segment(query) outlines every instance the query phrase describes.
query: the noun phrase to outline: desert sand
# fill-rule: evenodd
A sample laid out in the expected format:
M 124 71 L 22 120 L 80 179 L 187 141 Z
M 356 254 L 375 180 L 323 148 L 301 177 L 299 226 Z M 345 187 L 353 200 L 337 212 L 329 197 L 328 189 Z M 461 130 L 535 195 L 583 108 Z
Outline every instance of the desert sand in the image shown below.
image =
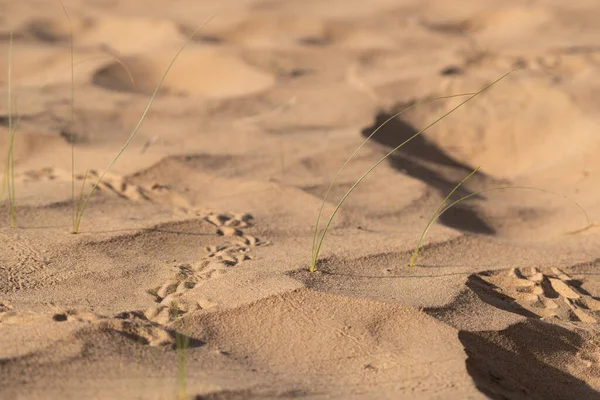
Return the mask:
M 71 22 L 57 0 L 1 0 L 0 5 L 0 158 L 4 164 L 9 146 L 8 68 L 11 31 L 13 120 L 19 119 L 14 145 L 16 227 L 12 229 L 8 200 L 0 208 L 0 399 L 600 399 L 600 214 L 600 2 L 594 0 L 561 1 L 473 0 L 178 0 L 63 0 Z M 390 156 L 350 195 L 331 224 L 315 273 L 308 272 L 315 222 L 325 191 L 343 163 L 376 127 L 405 107 L 432 97 L 475 92 L 514 68 L 513 73 Z M 461 102 L 463 97 L 429 102 L 392 119 L 367 143 L 340 175 L 324 207 L 325 220 L 351 185 L 386 153 Z M 196 27 L 212 17 L 177 58 L 141 128 L 90 199 L 78 234 L 72 234 L 72 183 L 86 195 L 132 132 L 169 62 Z M 429 231 L 414 268 L 409 268 L 410 255 L 428 221 L 447 194 L 478 165 L 482 168 L 456 192 L 455 198 L 503 186 L 531 186 L 547 190 L 507 189 L 477 194 L 447 211 Z M 71 134 L 74 140 L 75 170 L 71 168 Z

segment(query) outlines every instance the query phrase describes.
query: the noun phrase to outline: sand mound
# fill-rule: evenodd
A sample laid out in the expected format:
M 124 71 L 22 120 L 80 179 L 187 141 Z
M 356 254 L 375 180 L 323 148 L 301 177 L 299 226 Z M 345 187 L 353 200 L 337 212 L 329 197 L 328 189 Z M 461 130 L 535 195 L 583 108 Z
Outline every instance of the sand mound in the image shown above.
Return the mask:
M 563 158 L 574 157 L 587 147 L 599 145 L 592 134 L 594 123 L 587 118 L 565 89 L 543 78 L 521 74 L 509 78 L 500 85 L 446 120 L 453 122 L 441 124 L 429 130 L 425 136 L 459 161 L 472 166 L 483 165 L 482 170 L 498 177 L 508 178 L 545 169 L 556 163 L 555 150 L 560 147 Z M 434 103 L 418 107 L 402 116 L 402 120 L 418 129 L 432 122 L 431 114 L 440 114 L 459 102 L 455 100 L 444 105 Z M 482 81 L 467 81 L 455 77 L 449 84 L 451 89 L 446 89 L 448 94 L 465 92 L 484 86 Z M 548 114 L 555 116 L 552 120 L 547 119 Z M 455 146 L 460 139 L 461 146 Z
M 343 392 L 350 393 L 362 384 L 351 371 L 362 370 L 362 379 L 369 383 L 371 396 L 377 396 L 385 388 L 396 387 L 412 393 L 409 397 L 416 398 L 429 391 L 440 391 L 446 396 L 466 396 L 470 392 L 461 381 L 465 378 L 463 365 L 449 366 L 450 375 L 440 374 L 432 386 L 423 387 L 418 377 L 429 363 L 443 365 L 450 361 L 440 361 L 436 354 L 436 347 L 448 354 L 463 352 L 451 330 L 412 308 L 390 307 L 381 303 L 361 301 L 306 291 L 299 291 L 267 299 L 230 312 L 210 314 L 185 320 L 180 323 L 194 326 L 194 335 L 212 343 L 229 357 L 244 360 L 265 373 L 289 373 L 298 384 L 310 381 L 310 386 L 303 390 L 317 393 L 324 388 L 333 385 Z M 424 339 L 419 333 L 422 329 L 437 332 L 433 338 Z M 449 379 L 457 384 L 452 388 L 447 387 L 445 383 Z M 278 361 L 273 363 L 275 354 Z
M 214 97 L 233 97 L 260 91 L 272 86 L 274 79 L 267 74 L 250 67 L 234 56 L 213 50 L 190 50 L 180 56 L 165 82 L 165 89 L 181 94 L 196 94 Z M 156 87 L 166 68 L 165 60 L 170 57 L 166 54 L 159 53 L 148 57 L 136 57 L 123 60 L 129 69 L 137 90 L 147 94 L 152 93 Z M 112 90 L 132 90 L 132 85 L 127 72 L 120 63 L 112 63 L 98 70 L 91 79 L 95 84 Z

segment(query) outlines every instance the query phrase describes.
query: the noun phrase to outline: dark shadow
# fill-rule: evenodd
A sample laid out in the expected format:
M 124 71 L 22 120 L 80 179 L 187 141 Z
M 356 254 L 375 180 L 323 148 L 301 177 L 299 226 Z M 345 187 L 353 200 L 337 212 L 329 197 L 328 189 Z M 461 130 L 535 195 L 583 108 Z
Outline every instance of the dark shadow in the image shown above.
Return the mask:
M 424 135 L 419 135 L 406 145 L 398 150 L 394 155 L 402 155 L 420 160 L 448 166 L 471 172 L 473 168 L 454 159 L 441 150 L 434 144 L 429 142 Z M 418 132 L 415 128 L 398 118 L 394 118 L 385 125 L 371 139 L 392 149 L 407 140 Z M 376 128 L 380 126 L 387 120 L 392 117 L 393 113 L 382 113 L 378 114 L 372 126 L 366 128 L 361 132 L 365 136 L 370 135 Z M 409 104 L 399 106 L 399 110 L 409 106 Z
M 458 337 L 465 349 L 467 355 L 466 368 L 478 389 L 492 400 L 569 399 L 600 399 L 600 393 L 581 380 L 558 368 L 560 361 L 556 361 L 556 366 L 552 365 L 559 355 L 569 354 L 574 357 L 586 344 L 580 335 L 565 328 L 538 320 L 527 320 L 501 331 L 459 332 Z
M 304 37 L 296 39 L 298 44 L 309 46 L 325 46 L 329 44 L 329 40 L 325 38 L 319 37 Z
M 449 192 L 475 169 L 454 159 L 434 144 L 427 140 L 425 136 L 419 135 L 391 155 L 388 160 L 393 168 L 407 175 L 422 181 L 437 190 L 442 198 L 446 197 Z M 494 234 L 495 230 L 490 226 L 476 213 L 474 209 L 463 203 L 442 214 L 439 221 L 445 225 L 464 231 L 482 234 Z M 394 118 L 381 127 L 371 140 L 383 145 L 391 150 L 410 138 L 418 132 L 415 128 L 398 118 Z M 475 180 L 487 179 L 484 173 L 477 172 L 470 181 L 460 187 L 451 201 L 474 193 L 469 188 Z M 377 115 L 373 124 L 362 131 L 362 135 L 367 137 L 394 114 L 381 112 Z M 481 199 L 481 196 L 477 195 L 472 197 Z
M 450 76 L 459 75 L 463 74 L 463 70 L 460 67 L 451 65 L 444 68 L 440 71 L 440 75 L 445 76 Z
M 564 282 L 576 288 L 579 292 L 583 294 L 591 297 L 595 300 L 600 300 L 600 297 L 595 296 L 581 286 L 585 283 L 583 281 L 575 279 L 571 279 Z
M 52 319 L 57 322 L 63 322 L 68 320 L 68 318 L 67 314 L 63 313 L 59 313 L 53 315 Z
M 17 120 L 21 123 L 28 121 L 34 121 L 35 116 L 33 115 L 17 115 L 15 110 L 13 110 L 13 114 L 11 119 L 8 114 L 4 115 L 0 115 L 0 125 L 8 128 L 10 124 L 9 123 L 9 122 L 12 118 L 12 122 L 13 128 L 17 125 Z
M 194 40 L 205 43 L 210 44 L 221 44 L 225 43 L 223 39 L 217 36 L 211 35 L 198 35 L 197 38 L 195 36 Z
M 495 307 L 503 310 L 519 314 L 529 318 L 540 319 L 537 315 L 524 308 L 512 298 L 504 294 L 495 286 L 487 282 L 476 274 L 473 274 L 468 277 L 466 284 L 482 301 Z
M 447 226 L 454 227 L 458 227 L 464 231 L 487 234 L 491 234 L 496 233 L 494 229 L 485 223 L 484 219 L 478 216 L 476 209 L 472 208 L 465 204 L 457 204 L 441 215 L 438 220 L 441 223 Z
M 27 33 L 35 39 L 42 42 L 46 42 L 51 44 L 55 44 L 61 42 L 65 42 L 69 40 L 68 34 L 56 28 L 58 28 L 51 19 L 36 19 L 28 24 L 25 29 Z

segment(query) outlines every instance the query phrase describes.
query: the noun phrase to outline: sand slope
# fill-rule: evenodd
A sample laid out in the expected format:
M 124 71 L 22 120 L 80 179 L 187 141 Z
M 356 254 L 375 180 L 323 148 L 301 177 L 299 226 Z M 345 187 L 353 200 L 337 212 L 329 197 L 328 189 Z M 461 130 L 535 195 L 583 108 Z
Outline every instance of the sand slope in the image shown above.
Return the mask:
M 0 33 L 0 155 L 8 151 L 8 56 L 10 32 L 14 33 L 12 86 L 20 121 L 14 147 L 18 228 L 11 229 L 7 204 L 0 211 L 0 399 L 289 399 L 600 399 L 600 281 L 596 270 L 600 265 L 600 161 L 600 57 L 597 1 L 558 2 L 405 0 L 349 1 L 218 1 L 65 0 L 71 23 L 57 2 L 3 0 Z M 316 274 L 308 272 L 313 225 L 327 187 L 344 161 L 380 124 L 406 106 L 431 97 L 476 91 L 515 67 L 515 73 L 385 160 L 356 190 L 333 221 Z M 394 118 L 375 135 L 340 176 L 324 209 L 325 217 L 358 177 L 382 156 L 459 103 L 455 98 L 425 104 Z M 92 196 L 78 235 L 71 235 L 71 133 L 75 140 L 75 187 L 87 193 L 131 133 L 172 56 L 200 23 L 216 15 L 179 56 L 140 131 Z M 536 186 L 560 195 L 528 189 L 492 191 L 477 195 L 445 213 L 429 232 L 415 269 L 407 265 L 423 226 L 447 193 L 478 165 L 482 169 L 457 192 L 458 197 L 501 186 Z M 186 336 L 184 393 L 176 344 L 178 335 Z M 71 121 L 71 29 L 74 37 L 75 121 Z

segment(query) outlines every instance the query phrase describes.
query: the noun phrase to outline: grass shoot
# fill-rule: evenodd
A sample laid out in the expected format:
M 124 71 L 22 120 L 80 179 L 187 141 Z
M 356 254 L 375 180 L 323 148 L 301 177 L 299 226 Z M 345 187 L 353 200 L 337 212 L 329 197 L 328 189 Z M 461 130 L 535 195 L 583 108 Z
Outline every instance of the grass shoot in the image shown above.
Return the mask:
M 374 135 L 388 123 L 395 118 L 419 105 L 425 104 L 433 101 L 457 97 L 474 95 L 471 93 L 463 93 L 465 94 L 460 94 L 430 98 L 424 100 L 410 105 L 398 112 L 394 114 L 381 124 L 370 134 L 344 163 L 341 168 L 337 172 L 325 193 L 321 206 L 318 213 L 314 232 L 312 248 L 312 258 L 315 259 L 315 254 L 318 235 L 318 229 L 326 201 L 333 187 L 339 178 L 342 172 L 349 163 L 367 143 Z
M 188 398 L 187 391 L 187 380 L 186 355 L 186 351 L 189 347 L 190 337 L 177 331 L 175 334 L 176 336 L 176 349 L 177 353 L 178 375 L 177 379 L 178 381 L 177 400 L 183 400 Z
M 75 130 L 74 126 L 75 120 L 75 96 L 74 73 L 74 50 L 73 27 L 71 19 L 64 4 L 61 0 L 61 5 L 68 22 L 69 26 L 70 59 L 71 68 L 70 71 L 71 86 L 70 101 L 70 129 L 69 139 L 71 147 L 71 188 L 72 210 L 72 228 L 74 232 L 76 228 L 76 220 L 79 208 L 79 204 L 76 204 L 75 195 Z
M 413 252 L 410 262 L 410 266 L 414 267 L 423 239 L 435 221 L 444 213 L 449 209 L 465 200 L 483 193 L 499 190 L 514 189 L 525 189 L 538 191 L 546 193 L 558 195 L 574 203 L 581 211 L 586 219 L 587 225 L 581 230 L 583 230 L 592 225 L 588 215 L 584 208 L 579 204 L 568 197 L 552 191 L 540 188 L 525 186 L 506 186 L 487 189 L 468 194 L 454 201 L 447 206 L 445 206 L 451 197 L 456 191 L 460 187 L 478 171 L 481 167 L 478 167 L 454 187 L 451 191 L 444 199 L 440 205 L 431 217 L 421 235 Z
M 185 48 L 192 40 L 194 37 L 212 18 L 210 18 L 196 29 L 188 38 L 179 49 L 171 60 L 162 76 L 161 77 L 150 99 L 139 120 L 126 141 L 118 152 L 105 169 L 100 175 L 90 191 L 80 204 L 78 204 L 74 221 L 72 233 L 77 234 L 85 211 L 91 197 L 107 173 L 120 157 L 129 145 L 138 132 L 153 104 L 168 74 L 178 57 Z
M 7 90 L 8 94 L 8 103 L 7 101 L 8 114 L 9 144 L 6 157 L 3 182 L 3 193 L 6 193 L 8 198 L 11 218 L 11 227 L 16 228 L 16 210 L 15 187 L 14 160 L 14 140 L 18 123 L 14 123 L 13 118 L 13 100 L 14 102 L 12 91 L 12 65 L 14 35 L 12 31 L 9 38 Z
M 342 197 L 332 212 L 319 236 L 319 228 L 318 223 L 326 200 L 324 199 L 319 213 L 317 222 L 315 226 L 315 234 L 313 240 L 312 260 L 309 269 L 310 273 L 315 271 L 321 249 L 329 228 L 333 219 L 347 198 L 362 181 L 379 165 L 395 152 L 409 142 L 445 118 L 482 93 L 486 91 L 505 78 L 514 71 L 510 71 L 473 94 L 453 108 L 390 151 L 380 159 L 363 174 L 349 189 Z M 342 168 L 343 169 L 361 147 L 382 127 L 395 116 L 392 116 L 375 130 L 345 163 Z M 336 180 L 341 172 L 341 168 L 336 175 Z
M 177 366 L 178 370 L 177 381 L 177 400 L 183 400 L 188 399 L 187 388 L 187 373 L 185 353 L 190 344 L 190 337 L 176 329 L 175 335 L 177 358 Z M 179 309 L 177 302 L 171 303 L 170 315 L 174 320 L 179 318 L 182 314 Z M 185 329 L 185 324 L 181 327 Z

